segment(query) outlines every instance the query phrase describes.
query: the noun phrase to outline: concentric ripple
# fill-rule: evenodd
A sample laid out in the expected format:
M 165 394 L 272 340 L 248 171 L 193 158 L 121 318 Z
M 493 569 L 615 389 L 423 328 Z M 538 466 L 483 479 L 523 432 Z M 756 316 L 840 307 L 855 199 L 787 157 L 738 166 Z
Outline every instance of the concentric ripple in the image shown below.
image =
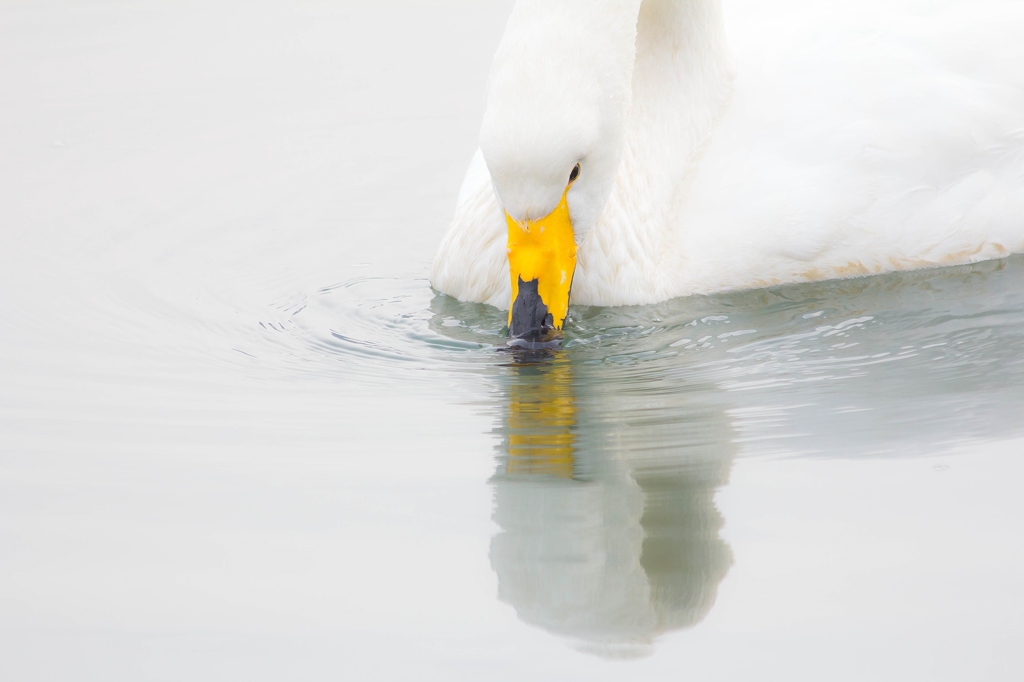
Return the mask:
M 470 371 L 477 364 L 493 357 L 492 349 L 503 344 L 504 314 L 488 306 L 463 304 L 432 292 L 426 279 L 416 277 L 396 278 L 364 276 L 326 286 L 278 307 L 276 317 L 260 323 L 267 331 L 267 339 L 286 353 L 289 365 L 324 375 L 338 373 L 372 382 L 384 376 L 410 377 L 410 372 L 444 373 Z

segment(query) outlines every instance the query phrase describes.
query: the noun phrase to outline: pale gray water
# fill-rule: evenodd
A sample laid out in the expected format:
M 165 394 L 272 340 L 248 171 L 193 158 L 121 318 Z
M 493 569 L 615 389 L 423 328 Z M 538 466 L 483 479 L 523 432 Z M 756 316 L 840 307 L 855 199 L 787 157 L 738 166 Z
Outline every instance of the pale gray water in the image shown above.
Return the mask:
M 509 3 L 475 9 L 461 4 L 346 4 L 25 2 L 0 8 L 0 583 L 0 678 L 21 680 L 382 679 L 1018 679 L 1024 672 L 1024 499 L 1017 490 L 1024 463 L 1024 260 L 684 300 L 640 308 L 573 310 L 566 347 L 549 358 L 500 353 L 502 313 L 433 295 L 424 277 L 474 144 L 483 79 Z

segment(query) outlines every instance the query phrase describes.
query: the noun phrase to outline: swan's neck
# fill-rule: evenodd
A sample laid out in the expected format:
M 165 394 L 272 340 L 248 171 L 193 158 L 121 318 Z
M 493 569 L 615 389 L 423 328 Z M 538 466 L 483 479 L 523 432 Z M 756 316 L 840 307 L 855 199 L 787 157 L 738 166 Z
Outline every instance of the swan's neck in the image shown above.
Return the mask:
M 653 206 L 669 209 L 673 199 L 671 193 L 678 187 L 710 135 L 719 116 L 728 101 L 731 90 L 731 67 L 725 37 L 720 0 L 644 0 L 640 9 L 637 27 L 637 45 L 632 84 L 631 105 L 626 134 L 626 163 L 636 164 L 636 172 L 648 179 Z
M 731 96 L 732 69 L 725 38 L 720 0 L 644 0 L 639 11 L 634 68 L 621 160 L 614 187 L 598 222 L 578 253 L 577 300 L 594 299 L 629 305 L 637 300 L 649 272 L 675 268 L 679 264 L 666 262 L 686 253 L 672 242 L 683 238 L 684 226 L 674 225 L 678 207 L 685 198 L 688 178 Z

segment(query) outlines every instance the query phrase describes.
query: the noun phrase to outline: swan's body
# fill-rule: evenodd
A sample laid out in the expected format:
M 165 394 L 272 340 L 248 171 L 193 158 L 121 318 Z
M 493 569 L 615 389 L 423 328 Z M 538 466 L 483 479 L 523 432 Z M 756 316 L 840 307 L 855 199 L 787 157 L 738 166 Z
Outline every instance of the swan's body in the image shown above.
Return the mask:
M 1024 3 L 981 0 L 932 8 L 909 2 L 838 8 L 803 2 L 798 10 L 768 3 L 727 7 L 736 14 L 724 22 L 718 0 L 519 1 L 495 58 L 481 144 L 464 181 L 453 222 L 438 251 L 430 278 L 435 288 L 460 299 L 509 307 L 510 291 L 506 220 L 542 216 L 564 191 L 574 223 L 579 253 L 570 302 L 597 305 L 645 304 L 683 295 L 978 261 L 1024 250 Z M 565 189 L 566 160 L 574 153 L 584 160 L 579 185 Z M 575 14 L 588 19 L 568 36 L 558 32 Z M 592 105 L 593 90 L 605 87 L 608 99 Z M 582 137 L 557 148 L 579 128 L 590 131 Z M 602 47 L 600 59 L 586 52 L 593 43 Z M 524 53 L 532 49 L 545 52 L 543 62 Z

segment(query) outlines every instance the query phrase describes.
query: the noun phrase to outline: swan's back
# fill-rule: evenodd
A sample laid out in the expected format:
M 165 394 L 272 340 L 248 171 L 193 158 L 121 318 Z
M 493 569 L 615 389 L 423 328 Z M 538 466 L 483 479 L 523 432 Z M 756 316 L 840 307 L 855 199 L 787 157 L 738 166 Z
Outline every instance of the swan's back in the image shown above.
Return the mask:
M 798 25 L 754 2 L 734 3 L 727 18 L 738 67 L 734 101 L 715 133 L 676 218 L 684 240 L 679 268 L 672 276 L 681 291 L 709 291 L 782 282 L 830 278 L 989 259 L 1024 250 L 1024 40 L 1024 3 L 981 1 L 927 9 L 923 3 L 890 3 L 846 8 L 847 16 L 831 15 L 813 3 L 803 3 Z

